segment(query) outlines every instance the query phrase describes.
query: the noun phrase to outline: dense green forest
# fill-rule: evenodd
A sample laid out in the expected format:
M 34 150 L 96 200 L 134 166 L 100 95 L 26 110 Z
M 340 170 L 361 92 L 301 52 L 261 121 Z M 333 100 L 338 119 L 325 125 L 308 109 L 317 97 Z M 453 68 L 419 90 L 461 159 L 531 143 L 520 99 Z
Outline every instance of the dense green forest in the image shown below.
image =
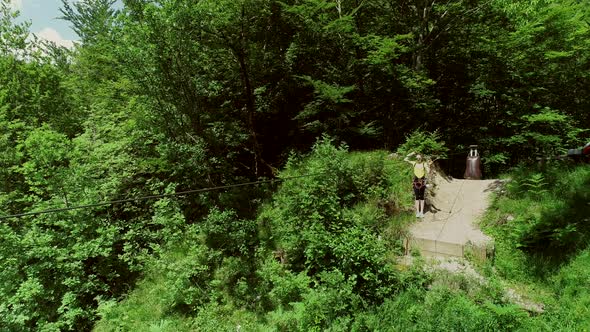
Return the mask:
M 303 331 L 316 330 L 579 330 L 588 327 L 590 289 L 588 206 L 590 175 L 587 166 L 551 164 L 535 169 L 528 166 L 537 158 L 584 145 L 590 120 L 590 2 L 586 0 L 432 0 L 123 0 L 122 9 L 114 9 L 114 0 L 63 1 L 62 14 L 80 37 L 73 50 L 38 40 L 11 10 L 8 0 L 0 0 L 0 217 L 117 200 L 121 203 L 0 219 L 0 331 L 81 331 L 95 329 L 102 331 L 253 330 Z M 438 158 L 449 173 L 459 172 L 469 144 L 480 144 L 486 177 L 510 171 L 514 179 L 504 195 L 498 196 L 484 224 L 499 240 L 496 266 L 481 267 L 494 282 L 480 290 L 435 286 L 422 270 L 405 270 L 395 265 L 413 201 L 406 185 L 410 175 L 405 166 L 387 154 L 417 149 Z M 500 295 L 501 282 L 521 283 L 547 303 L 547 312 L 536 316 L 511 304 Z M 262 184 L 165 196 L 189 190 L 224 186 L 262 180 Z M 501 223 L 510 214 L 518 214 L 514 223 Z

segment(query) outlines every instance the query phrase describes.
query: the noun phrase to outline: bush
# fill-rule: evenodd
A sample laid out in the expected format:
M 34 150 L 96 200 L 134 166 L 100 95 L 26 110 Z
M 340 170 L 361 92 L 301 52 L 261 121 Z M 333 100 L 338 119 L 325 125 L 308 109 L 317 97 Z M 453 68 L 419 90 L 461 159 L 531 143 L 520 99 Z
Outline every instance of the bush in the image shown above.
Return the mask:
M 287 312 L 281 308 L 267 315 L 270 325 L 280 330 L 313 331 L 323 331 L 327 329 L 346 331 L 349 330 L 349 323 L 351 320 L 351 313 L 359 309 L 362 302 L 362 298 L 354 292 L 355 278 L 347 277 L 339 271 L 334 270 L 320 273 L 314 287 L 304 293 L 300 302 L 291 303 L 292 309 Z
M 154 257 L 148 261 L 145 276 L 138 284 L 130 296 L 117 304 L 114 299 L 108 300 L 101 298 L 98 313 L 102 320 L 95 326 L 95 331 L 147 331 L 153 328 L 159 328 L 165 331 L 172 331 L 174 327 L 179 331 L 190 330 L 182 328 L 186 322 L 178 318 L 183 314 L 194 312 L 209 301 L 214 270 L 219 264 L 220 257 L 219 253 L 211 250 L 204 245 L 202 237 L 195 232 L 195 227 L 183 234 L 184 240 L 165 247 L 162 256 L 158 258 Z
M 400 155 L 404 156 L 412 152 L 422 153 L 424 155 L 433 157 L 437 159 L 444 159 L 447 157 L 448 149 L 445 145 L 445 142 L 441 140 L 441 136 L 438 131 L 428 132 L 418 129 L 413 132 L 408 136 L 406 136 L 406 142 L 398 147 L 397 152 Z
M 234 211 L 230 210 L 221 211 L 217 208 L 213 208 L 203 222 L 198 225 L 201 233 L 206 235 L 206 242 L 208 246 L 213 249 L 222 251 L 227 256 L 243 256 L 247 258 L 254 256 L 252 249 L 257 243 L 257 225 L 256 221 L 240 219 Z
M 590 242 L 590 225 L 586 222 L 590 211 L 590 207 L 587 203 L 590 197 L 590 167 L 586 165 L 577 165 L 561 162 L 540 167 L 521 167 L 515 170 L 509 195 L 497 197 L 486 217 L 487 231 L 493 234 L 496 240 L 496 250 L 495 269 L 502 276 L 535 291 L 530 296 L 545 305 L 545 313 L 526 321 L 527 325 L 521 330 L 538 331 L 568 331 L 581 330 L 590 325 L 588 308 L 590 307 L 590 256 L 588 246 Z M 541 187 L 543 191 L 530 192 L 531 188 L 539 189 L 536 185 L 527 185 L 541 178 L 545 184 Z
M 590 325 L 590 249 L 586 249 L 566 264 L 551 277 L 545 280 L 550 288 L 554 293 L 551 300 L 546 306 L 546 312 L 532 320 L 528 330 L 533 331 L 543 330 L 544 331 L 582 331 Z
M 304 271 L 313 278 L 314 282 L 322 283 L 319 276 L 328 271 L 336 271 L 343 274 L 352 285 L 354 292 L 368 301 L 379 301 L 398 287 L 394 269 L 386 260 L 387 250 L 383 242 L 378 239 L 379 229 L 386 225 L 384 211 L 378 212 L 373 208 L 357 209 L 358 201 L 366 197 L 384 197 L 389 196 L 385 187 L 387 183 L 384 164 L 385 155 L 361 163 L 357 158 L 352 163 L 344 146 L 337 148 L 327 138 L 316 144 L 310 156 L 304 161 L 295 161 L 292 157 L 283 176 L 290 176 L 304 174 L 313 174 L 313 176 L 285 181 L 275 196 L 273 202 L 261 214 L 260 223 L 268 229 L 268 238 L 271 249 L 283 251 L 290 270 L 296 273 Z M 369 214 L 360 216 L 359 212 Z
M 260 281 L 258 292 L 261 296 L 261 299 L 265 310 L 271 310 L 276 308 L 288 310 L 292 308 L 292 303 L 300 302 L 305 294 L 309 289 L 312 284 L 312 279 L 304 272 L 295 273 L 290 270 L 273 258 L 267 257 L 260 265 L 257 274 Z
M 328 138 L 318 142 L 309 156 L 305 159 L 292 157 L 286 169 L 280 176 L 314 175 L 285 181 L 259 216 L 259 224 L 268 252 L 273 251 L 277 259 L 270 259 L 267 253 L 257 273 L 260 280 L 258 292 L 263 307 L 272 311 L 266 316 L 270 325 L 279 330 L 350 330 L 354 314 L 366 309 L 367 305 L 380 303 L 397 292 L 403 286 L 399 273 L 393 266 L 391 241 L 395 241 L 395 235 L 401 236 L 400 232 L 389 231 L 398 220 L 400 213 L 409 208 L 412 202 L 407 189 L 408 167 L 400 161 L 388 159 L 386 151 L 367 153 L 348 153 L 345 146 L 335 147 Z

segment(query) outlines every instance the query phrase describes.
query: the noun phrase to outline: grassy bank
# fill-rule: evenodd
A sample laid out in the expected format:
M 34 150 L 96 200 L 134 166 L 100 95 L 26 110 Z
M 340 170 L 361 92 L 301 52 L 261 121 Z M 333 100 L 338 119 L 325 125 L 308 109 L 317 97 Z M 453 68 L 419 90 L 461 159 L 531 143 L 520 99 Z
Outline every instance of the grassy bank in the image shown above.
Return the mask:
M 523 167 L 517 169 L 509 175 L 510 179 L 504 191 L 496 197 L 483 222 L 485 231 L 494 237 L 496 244 L 496 255 L 493 267 L 494 274 L 503 280 L 508 286 L 518 290 L 532 301 L 544 304 L 545 312 L 532 318 L 522 329 L 529 331 L 582 331 L 590 329 L 590 251 L 588 247 L 590 240 L 590 166 L 560 162 L 543 166 Z

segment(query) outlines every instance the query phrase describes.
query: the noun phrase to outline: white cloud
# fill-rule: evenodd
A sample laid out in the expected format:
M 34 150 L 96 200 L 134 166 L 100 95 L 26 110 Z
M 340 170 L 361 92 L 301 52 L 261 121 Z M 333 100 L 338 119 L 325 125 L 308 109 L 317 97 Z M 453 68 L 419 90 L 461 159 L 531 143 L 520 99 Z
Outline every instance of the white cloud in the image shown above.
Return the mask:
M 10 0 L 10 4 L 13 10 L 18 10 L 22 9 L 22 0 Z
M 49 41 L 51 41 L 55 43 L 60 46 L 64 46 L 68 48 L 72 48 L 74 44 L 72 40 L 64 39 L 62 37 L 57 31 L 51 28 L 47 27 L 35 34 L 40 38 Z

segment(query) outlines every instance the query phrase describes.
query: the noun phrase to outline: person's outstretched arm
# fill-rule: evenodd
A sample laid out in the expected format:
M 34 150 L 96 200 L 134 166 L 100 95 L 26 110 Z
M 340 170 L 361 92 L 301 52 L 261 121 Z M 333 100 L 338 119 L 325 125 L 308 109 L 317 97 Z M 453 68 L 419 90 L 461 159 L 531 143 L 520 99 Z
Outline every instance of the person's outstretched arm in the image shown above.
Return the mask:
M 413 161 L 409 160 L 409 156 L 410 157 L 416 154 L 416 152 L 412 152 L 408 154 L 404 159 L 405 162 L 413 163 Z

